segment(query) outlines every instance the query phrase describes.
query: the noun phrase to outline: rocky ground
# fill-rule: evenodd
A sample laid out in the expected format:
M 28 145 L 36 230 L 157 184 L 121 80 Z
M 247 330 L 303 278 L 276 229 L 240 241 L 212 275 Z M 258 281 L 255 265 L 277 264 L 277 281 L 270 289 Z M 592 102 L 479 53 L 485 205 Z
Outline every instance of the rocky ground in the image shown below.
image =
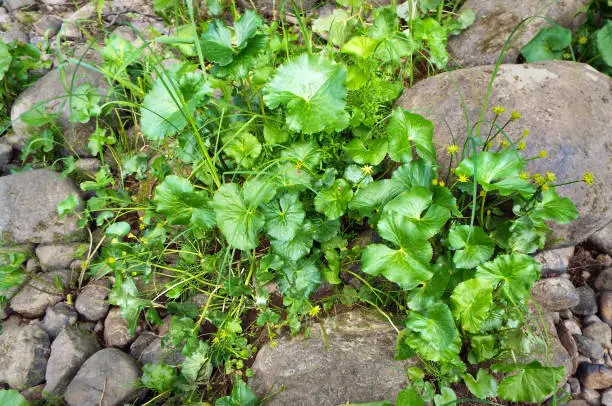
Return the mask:
M 138 385 L 142 363 L 181 363 L 181 354 L 161 346 L 161 338 L 168 329 L 168 323 L 151 332 L 142 324 L 133 338 L 118 310 L 107 303 L 111 280 L 85 280 L 82 262 L 97 240 L 95 230 L 91 234 L 77 228 L 77 216 L 59 217 L 56 205 L 71 195 L 77 196 L 80 204 L 88 197 L 76 187 L 74 181 L 46 169 L 9 174 L 17 165 L 16 157 L 28 136 L 28 128 L 20 123 L 19 116 L 37 103 L 63 95 L 64 89 L 57 69 L 51 70 L 18 98 L 12 108 L 13 132 L 0 139 L 0 190 L 0 236 L 11 251 L 27 253 L 27 279 L 20 288 L 1 293 L 9 300 L 0 304 L 0 386 L 18 389 L 29 400 L 55 397 L 72 406 L 140 404 L 147 395 Z M 610 147 L 612 143 L 612 80 L 586 65 L 567 62 L 551 62 L 515 66 L 518 51 L 537 31 L 534 26 L 521 35 L 498 73 L 490 103 L 523 112 L 523 119 L 513 124 L 530 130 L 529 153 L 547 149 L 550 159 L 534 161 L 532 171 L 554 171 L 560 179 L 577 179 L 587 170 L 595 173 L 599 181 L 590 189 L 579 183 L 562 189 L 562 194 L 573 199 L 582 216 L 577 222 L 554 230 L 563 245 L 536 255 L 543 266 L 542 279 L 532 287 L 532 296 L 548 325 L 548 351 L 534 352 L 531 357 L 568 368 L 562 389 L 573 398 L 567 405 L 612 405 L 612 224 Z M 407 384 L 405 368 L 414 361 L 393 361 L 395 330 L 372 314 L 357 310 L 338 315 L 312 327 L 309 338 L 279 339 L 276 348 L 263 345 L 254 362 L 251 385 L 260 396 L 273 392 L 283 385 L 287 388 L 269 401 L 269 405 L 332 405 L 392 397 Z M 475 120 L 496 57 L 515 24 L 548 2 L 525 0 L 511 6 L 505 0 L 466 1 L 479 17 L 473 26 L 448 44 L 457 65 L 472 67 L 432 77 L 405 91 L 398 104 L 421 111 L 435 124 L 438 145 L 447 145 L 451 134 L 465 134 L 465 124 L 456 87 L 461 88 L 469 117 Z M 57 37 L 77 54 L 85 52 L 83 34 L 76 22 L 97 18 L 94 3 L 78 5 L 62 0 L 5 0 L 0 10 L 0 37 L 5 41 L 16 40 L 38 44 Z M 164 26 L 151 10 L 150 1 L 106 1 L 100 15 L 108 29 L 137 40 L 117 24 L 128 21 L 144 33 L 152 27 L 163 33 Z M 85 148 L 92 125 L 70 123 L 60 115 L 60 124 L 81 158 L 75 165 L 84 173 L 92 173 L 101 163 Z M 567 27 L 575 26 L 574 14 L 586 1 L 573 0 L 553 4 L 546 15 Z M 89 71 L 77 80 L 91 83 L 103 93 L 106 81 Z M 260 4 L 270 14 L 275 14 L 274 4 Z M 46 56 L 54 60 L 53 40 Z M 94 52 L 86 56 L 95 60 Z

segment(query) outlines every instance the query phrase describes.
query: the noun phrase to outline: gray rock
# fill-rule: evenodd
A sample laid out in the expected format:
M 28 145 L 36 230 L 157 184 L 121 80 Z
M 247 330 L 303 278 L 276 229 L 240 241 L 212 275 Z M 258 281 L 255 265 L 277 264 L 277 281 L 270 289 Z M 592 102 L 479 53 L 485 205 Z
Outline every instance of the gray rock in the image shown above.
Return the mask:
M 559 311 L 560 318 L 565 320 L 574 318 L 573 317 L 573 314 L 570 309 L 566 309 Z
M 56 205 L 72 195 L 77 196 L 78 202 L 76 210 L 80 210 L 82 206 L 78 190 L 69 179 L 64 179 L 57 173 L 46 170 L 33 170 L 0 177 L 0 239 L 6 242 L 18 244 L 29 243 L 50 243 L 68 241 L 80 241 L 84 236 L 83 231 L 77 228 L 77 216 L 69 214 L 60 219 Z M 24 92 L 31 91 L 31 87 Z
M 608 348 L 612 347 L 612 331 L 611 327 L 607 324 L 602 322 L 597 322 L 587 326 L 587 327 L 582 330 L 584 335 L 593 339 L 600 343 L 604 348 Z
M 86 4 L 65 18 L 60 29 L 59 34 L 62 38 L 69 40 L 80 40 L 83 36 L 79 25 L 90 19 L 94 16 L 96 9 L 95 3 L 86 3 Z
M 85 286 L 76 299 L 75 306 L 76 310 L 88 320 L 95 321 L 102 319 L 106 314 L 108 312 L 109 306 L 107 299 L 109 293 L 110 285 L 107 279 L 102 279 L 90 283 L 86 286 Z
M 57 280 L 62 282 L 62 288 L 69 288 L 76 275 L 68 270 L 59 270 L 51 272 L 38 274 L 34 277 L 11 299 L 10 304 L 12 310 L 28 318 L 34 318 L 43 316 L 47 308 L 61 301 L 65 296 L 64 289 L 60 289 L 56 284 Z
M 96 89 L 101 97 L 101 103 L 104 103 L 105 98 L 109 91 L 109 87 L 103 75 L 82 66 L 76 67 L 72 65 L 52 70 L 19 95 L 11 110 L 11 118 L 14 132 L 18 135 L 29 135 L 34 132 L 20 119 L 21 115 L 39 105 L 44 107 L 45 111 L 52 113 L 59 112 L 57 123 L 60 130 L 64 135 L 66 146 L 73 149 L 81 156 L 91 156 L 91 153 L 87 147 L 89 136 L 95 129 L 95 120 L 90 120 L 86 123 L 70 122 L 71 110 L 67 90 L 74 89 L 83 84 L 88 83 Z
M 288 2 L 277 1 L 273 0 L 255 0 L 251 2 L 247 0 L 239 0 L 237 4 L 238 5 L 245 9 L 253 9 L 253 3 L 258 13 L 270 16 L 279 16 L 281 12 L 293 14 L 294 12 L 292 4 Z M 317 0 L 296 0 L 295 3 L 299 12 L 310 12 L 317 3 Z
M 138 359 L 143 364 L 151 364 L 162 363 L 173 366 L 177 366 L 181 364 L 185 361 L 185 357 L 181 352 L 181 348 L 166 348 L 162 347 L 162 342 L 161 338 L 156 338 L 144 349 Z
M 259 351 L 252 368 L 256 376 L 250 380 L 250 385 L 259 396 L 272 393 L 284 384 L 285 389 L 270 399 L 267 404 L 271 406 L 297 404 L 304 406 L 315 405 L 321 406 L 342 404 L 348 402 L 362 402 L 395 399 L 398 391 L 405 387 L 408 382 L 405 370 L 407 366 L 416 364 L 414 360 L 400 362 L 393 360 L 393 350 L 397 334 L 386 322 L 382 322 L 373 314 L 354 311 L 326 319 L 324 325 L 313 324 L 309 338 L 302 337 L 293 339 L 283 338 L 277 340 L 278 346 L 274 348 L 266 346 Z M 321 328 L 326 328 L 327 338 L 322 337 Z
M 104 324 L 104 340 L 107 347 L 124 347 L 130 343 L 133 339 L 129 332 L 126 320 L 122 316 L 119 308 L 112 308 L 106 317 Z
M 600 250 L 607 253 L 607 254 L 612 255 L 612 222 L 607 225 L 592 235 L 589 240 L 594 245 Z
M 35 325 L 4 325 L 4 328 L 0 336 L 0 382 L 7 383 L 13 388 L 17 389 L 34 386 L 43 382 L 45 378 L 45 370 L 50 352 L 50 345 L 49 338 L 43 329 Z
M 604 351 L 600 343 L 596 340 L 592 338 L 582 335 L 577 334 L 573 336 L 576 343 L 577 347 L 579 353 L 589 358 L 594 359 L 602 359 L 604 356 Z
M 14 11 L 24 7 L 27 7 L 32 6 L 36 4 L 36 0 L 4 0 L 4 6 L 10 11 Z
M 575 399 L 567 402 L 566 406 L 588 406 L 588 404 L 585 400 L 579 399 Z
M 543 278 L 547 278 L 563 274 L 567 269 L 570 259 L 573 255 L 574 251 L 574 246 L 570 247 L 567 247 L 543 251 L 538 253 L 534 257 L 542 266 L 541 274 Z
M 582 323 L 584 327 L 585 327 L 594 323 L 601 323 L 602 321 L 599 317 L 593 314 L 594 315 L 589 315 L 583 318 Z
M 131 357 L 116 348 L 106 348 L 95 353 L 82 365 L 74 379 L 70 383 L 64 395 L 66 403 L 71 406 L 119 406 L 129 402 L 136 396 L 140 373 L 140 369 L 138 365 Z
M 508 118 L 511 110 L 522 112 L 522 118 L 509 123 L 505 129 L 513 140 L 519 138 L 524 128 L 532 133 L 527 139 L 526 157 L 537 156 L 541 150 L 548 150 L 548 158 L 529 161 L 527 167 L 530 173 L 554 172 L 561 181 L 580 179 L 587 170 L 596 174 L 595 184 L 590 187 L 581 182 L 559 188 L 558 193 L 562 196 L 571 198 L 578 208 L 580 219 L 567 225 L 549 224 L 555 233 L 551 238 L 558 246 L 571 245 L 584 240 L 612 219 L 612 188 L 608 188 L 605 180 L 612 178 L 612 167 L 609 163 L 608 147 L 612 142 L 612 120 L 606 119 L 612 116 L 612 79 L 585 64 L 557 61 L 518 65 L 502 65 L 493 86 L 488 106 L 503 105 L 508 111 L 501 116 L 504 121 Z M 440 173 L 446 173 L 450 160 L 444 148 L 452 143 L 454 133 L 456 145 L 463 146 L 467 133 L 463 106 L 459 93 L 461 92 L 471 125 L 478 121 L 484 97 L 494 67 L 482 66 L 444 73 L 429 78 L 406 90 L 398 102 L 399 106 L 421 114 L 435 124 L 434 139 L 441 165 Z M 493 113 L 489 110 L 484 117 L 485 123 L 493 118 Z
M 147 347 L 151 343 L 159 337 L 153 333 L 149 332 L 145 332 L 139 335 L 130 346 L 129 354 L 134 358 L 138 360 L 143 352 Z
M 64 302 L 60 302 L 46 309 L 45 316 L 40 326 L 47 332 L 51 340 L 55 339 L 65 327 L 74 324 L 78 320 L 78 316 L 73 307 Z
M 577 291 L 572 282 L 564 278 L 546 278 L 538 281 L 531 287 L 531 294 L 534 300 L 542 307 L 550 311 L 556 311 L 574 307 L 574 306 L 578 305 L 580 299 Z
M 601 402 L 602 405 L 607 406 L 612 406 L 612 388 L 608 389 L 602 393 Z
M 50 244 L 48 245 L 39 245 L 36 249 L 36 255 L 43 270 L 47 271 L 52 270 L 69 268 L 71 263 L 75 258 L 77 251 L 78 245 L 72 244 Z
M 0 138 L 0 174 L 4 173 L 8 171 L 7 165 L 10 161 L 12 157 L 12 153 L 13 149 L 11 145 L 6 142 L 4 138 Z
M 580 394 L 581 390 L 580 381 L 575 377 L 571 377 L 568 379 L 568 383 L 570 386 L 570 392 L 572 396 L 576 397 Z
M 612 291 L 605 291 L 600 293 L 599 302 L 599 312 L 602 320 L 612 326 Z
M 476 22 L 458 36 L 449 39 L 448 48 L 456 61 L 456 65 L 466 67 L 495 64 L 504 44 L 517 24 L 526 17 L 535 16 L 545 16 L 563 26 L 576 28 L 582 20 L 576 17 L 579 8 L 589 4 L 589 0 L 567 0 L 559 2 L 549 2 L 545 0 L 518 0 L 511 2 L 500 0 L 479 1 L 475 0 L 467 0 L 461 9 L 472 9 L 476 14 Z M 522 26 L 505 54 L 504 63 L 512 63 L 516 61 L 522 47 L 530 41 L 542 27 L 551 25 L 543 18 L 535 18 L 528 24 Z
M 560 342 L 563 346 L 567 352 L 571 360 L 571 370 L 567 371 L 570 375 L 574 373 L 578 365 L 578 348 L 575 340 L 572 333 L 568 328 L 565 323 L 560 323 L 557 327 L 558 338 Z
M 595 280 L 594 285 L 594 289 L 599 291 L 606 290 L 612 290 L 612 268 L 608 268 L 599 273 L 599 274 Z
M 577 375 L 581 382 L 584 388 L 594 389 L 598 390 L 612 387 L 612 368 L 607 367 L 604 365 L 582 362 L 578 368 Z
M 56 16 L 52 15 L 44 15 L 34 23 L 33 27 L 35 31 L 38 35 L 45 36 L 51 38 L 57 34 L 60 29 L 62 24 L 62 20 Z
M 101 161 L 97 158 L 85 158 L 75 161 L 75 169 L 88 175 L 94 177 L 101 167 Z
M 26 27 L 22 24 L 16 21 L 12 21 L 7 25 L 2 26 L 6 30 L 0 30 L 0 39 L 6 43 L 12 42 L 13 41 L 27 43 L 29 40 Z
M 598 406 L 602 403 L 600 401 L 601 397 L 600 393 L 596 390 L 586 388 L 588 389 L 584 389 L 581 393 L 581 397 L 586 401 L 588 405 L 593 406 Z
M 51 353 L 48 361 L 46 373 L 46 385 L 44 391 L 56 395 L 61 396 L 68 385 L 77 373 L 82 364 L 93 354 L 101 348 L 94 336 L 75 327 L 68 327 L 63 330 L 52 343 L 51 348 Z
M 571 308 L 572 312 L 577 315 L 584 316 L 592 315 L 597 313 L 598 308 L 594 292 L 588 285 L 584 285 L 577 288 L 576 290 L 578 293 L 580 299 L 578 304 Z

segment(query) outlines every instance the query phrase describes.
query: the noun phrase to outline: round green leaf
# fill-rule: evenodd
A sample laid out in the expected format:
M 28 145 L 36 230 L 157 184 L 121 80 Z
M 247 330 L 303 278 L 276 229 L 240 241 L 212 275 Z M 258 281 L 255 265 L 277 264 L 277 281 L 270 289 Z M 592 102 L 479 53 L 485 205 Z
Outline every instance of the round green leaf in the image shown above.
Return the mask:
M 520 254 L 498 256 L 495 260 L 479 265 L 474 276 L 488 280 L 492 286 L 496 286 L 502 282 L 501 290 L 504 297 L 514 303 L 520 303 L 527 295 L 532 284 L 539 278 L 541 266 L 538 262 L 528 255 Z
M 571 44 L 572 35 L 570 30 L 555 24 L 555 26 L 551 27 L 542 28 L 532 40 L 521 49 L 521 53 L 529 63 L 548 60 L 562 59 L 564 53 Z
M 480 329 L 482 324 L 488 313 L 492 303 L 492 296 L 493 288 L 488 280 L 476 278 L 473 278 L 458 284 L 451 296 L 451 300 L 453 308 L 453 314 L 456 320 L 460 322 L 463 330 L 473 333 L 477 333 Z
M 349 183 L 343 179 L 336 179 L 332 185 L 332 186 L 319 192 L 315 198 L 314 202 L 316 211 L 324 214 L 330 220 L 336 219 L 343 215 L 346 211 L 348 204 L 353 197 L 353 192 Z

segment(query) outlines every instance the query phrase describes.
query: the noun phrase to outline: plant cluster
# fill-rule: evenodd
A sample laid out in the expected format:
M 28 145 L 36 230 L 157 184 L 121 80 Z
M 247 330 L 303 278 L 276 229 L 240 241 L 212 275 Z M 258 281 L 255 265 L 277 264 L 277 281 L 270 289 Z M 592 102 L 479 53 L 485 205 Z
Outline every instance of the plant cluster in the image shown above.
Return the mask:
M 412 383 L 397 399 L 397 405 L 444 404 L 455 400 L 454 384 L 463 381 L 475 397 L 536 402 L 553 393 L 564 368 L 521 362 L 522 357 L 547 345 L 536 327 L 539 315 L 527 309 L 530 286 L 539 278 L 540 265 L 528 255 L 543 247 L 549 234 L 548 221 L 569 222 L 578 216 L 572 202 L 557 195 L 555 174 L 527 174 L 525 158 L 521 156 L 527 134 L 507 135 L 504 123 L 520 119 L 520 114 L 495 107 L 492 121 L 479 121 L 463 144 L 446 146 L 451 165 L 441 170 L 436 153 L 433 124 L 416 113 L 392 106 L 407 83 L 447 65 L 446 37 L 468 27 L 475 17 L 469 10 L 457 15 L 444 1 L 422 1 L 372 9 L 360 1 L 346 1 L 333 14 L 310 23 L 298 15 L 296 28 L 282 19 L 268 22 L 250 10 L 225 19 L 210 1 L 208 19 L 200 24 L 192 3 L 154 2 L 168 20 L 180 22 L 173 36 L 154 38 L 139 47 L 113 34 L 106 39 L 100 69 L 113 87 L 112 100 L 102 103 L 94 88 L 76 88 L 70 101 L 75 121 L 97 123 L 87 147 L 103 162 L 99 172 L 79 185 L 91 195 L 78 223 L 83 227 L 94 224 L 105 231 L 83 265 L 92 278 L 111 276 L 115 282 L 108 300 L 119 307 L 132 334 L 142 318 L 153 327 L 162 324 L 162 315 L 172 316 L 163 347 L 180 352 L 186 359 L 179 367 L 165 364 L 145 365 L 141 384 L 157 393 L 155 399 L 183 404 L 212 401 L 230 379 L 236 382 L 230 395 L 216 400 L 216 405 L 254 405 L 258 401 L 242 379 L 253 374 L 245 364 L 254 355 L 256 334 L 266 332 L 271 346 L 283 327 L 295 334 L 308 329 L 308 321 L 339 304 L 373 306 L 405 326 L 398 334 L 396 358 L 420 357 L 421 366 L 408 370 Z M 48 150 L 34 148 L 55 119 L 38 111 L 27 123 L 41 130 L 29 145 L 40 154 L 53 154 L 59 134 L 52 132 Z M 316 301 L 312 296 L 324 283 L 332 286 L 334 294 Z M 72 211 L 78 203 L 74 196 L 57 206 L 61 215 Z M 282 294 L 282 307 L 272 303 L 270 284 L 276 284 Z M 64 173 L 74 173 L 74 158 L 63 159 Z M 161 60 L 171 55 L 182 59 L 164 68 Z M 244 322 L 248 312 L 258 315 L 253 323 Z M 128 127 L 141 129 L 129 135 Z

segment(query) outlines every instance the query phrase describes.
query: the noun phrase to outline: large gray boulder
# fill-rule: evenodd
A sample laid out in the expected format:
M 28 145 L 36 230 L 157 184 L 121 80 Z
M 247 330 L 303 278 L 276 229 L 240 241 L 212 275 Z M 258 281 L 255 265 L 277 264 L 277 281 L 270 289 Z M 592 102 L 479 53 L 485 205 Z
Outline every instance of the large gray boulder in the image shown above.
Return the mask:
M 23 114 L 41 105 L 47 113 L 58 113 L 57 124 L 65 139 L 65 147 L 68 151 L 73 150 L 81 156 L 91 156 L 87 146 L 89 137 L 95 129 L 95 123 L 92 118 L 86 123 L 80 123 L 71 116 L 70 99 L 69 95 L 81 85 L 88 83 L 96 89 L 103 103 L 109 92 L 109 87 L 103 75 L 80 65 L 77 69 L 74 65 L 68 65 L 53 70 L 49 72 L 20 94 L 13 104 L 11 111 L 11 117 L 13 130 L 17 136 L 29 136 L 35 133 L 35 129 L 30 128 L 21 118 Z
M 464 67 L 468 67 L 495 64 L 504 44 L 514 29 L 523 19 L 533 16 L 543 16 L 565 27 L 576 28 L 583 19 L 576 14 L 580 8 L 589 4 L 591 0 L 562 0 L 558 1 L 542 0 L 516 0 L 512 1 L 502 0 L 466 0 L 461 10 L 470 9 L 476 13 L 476 19 L 473 25 L 459 35 L 449 39 L 448 48 L 454 60 L 454 64 Z M 543 27 L 550 26 L 549 22 L 542 18 L 534 18 L 522 26 L 515 35 L 504 57 L 504 63 L 515 63 L 520 53 L 520 49 L 530 41 Z
M 531 173 L 550 171 L 555 173 L 559 181 L 579 180 L 587 170 L 595 174 L 595 184 L 590 187 L 581 182 L 558 188 L 558 193 L 573 200 L 580 212 L 580 219 L 568 225 L 551 224 L 556 245 L 573 245 L 586 239 L 593 233 L 612 220 L 611 189 L 606 182 L 612 177 L 612 162 L 609 155 L 612 137 L 612 79 L 585 64 L 557 61 L 518 65 L 502 65 L 494 82 L 488 106 L 502 105 L 507 109 L 501 119 L 504 123 L 515 109 L 523 116 L 507 125 L 506 131 L 513 140 L 519 139 L 524 128 L 531 132 L 526 140 L 527 146 L 524 156 L 533 158 L 542 150 L 548 151 L 548 158 L 529 161 L 528 169 Z M 450 161 L 445 147 L 453 143 L 463 146 L 468 131 L 478 120 L 493 66 L 483 66 L 440 74 L 425 80 L 406 90 L 398 102 L 400 106 L 420 114 L 435 124 L 434 140 L 437 150 L 437 155 L 442 167 L 440 173 L 446 173 Z M 485 122 L 494 118 L 489 108 L 484 117 Z M 464 107 L 471 124 L 466 125 Z M 486 134 L 489 128 L 484 123 L 482 131 Z M 463 106 L 459 90 L 465 102 Z
M 0 239 L 6 243 L 20 244 L 27 243 L 48 243 L 81 240 L 84 236 L 83 231 L 77 228 L 77 217 L 73 215 L 67 215 L 60 219 L 56 205 L 72 195 L 76 196 L 79 203 L 76 210 L 81 210 L 82 205 L 78 190 L 71 180 L 63 178 L 57 173 L 43 169 L 22 172 L 7 176 L 0 177 Z
M 389 324 L 370 313 L 354 311 L 326 319 L 324 323 L 314 323 L 307 338 L 280 338 L 275 349 L 267 345 L 259 351 L 252 368 L 255 374 L 249 383 L 258 396 L 274 393 L 284 384 L 285 389 L 270 399 L 266 404 L 272 406 L 283 405 L 322 406 L 385 400 L 394 401 L 398 392 L 405 387 L 408 382 L 406 368 L 417 363 L 413 360 L 403 361 L 394 361 L 393 354 L 397 333 Z
M 35 325 L 11 325 L 5 326 L 0 336 L 0 383 L 8 383 L 11 387 L 19 389 L 37 385 L 43 382 L 45 378 L 45 371 L 50 352 L 50 341 L 45 331 Z
M 69 384 L 64 396 L 66 403 L 70 406 L 119 406 L 131 401 L 136 396 L 137 392 L 140 373 L 140 369 L 137 363 L 131 357 L 116 348 L 106 348 L 95 353 L 83 364 L 74 378 Z
M 74 377 L 83 363 L 93 354 L 99 350 L 100 346 L 96 339 L 92 334 L 82 331 L 75 327 L 68 327 L 63 330 L 52 343 L 50 356 L 47 364 L 46 377 L 46 385 L 43 391 L 56 395 L 61 396 L 68 385 Z

